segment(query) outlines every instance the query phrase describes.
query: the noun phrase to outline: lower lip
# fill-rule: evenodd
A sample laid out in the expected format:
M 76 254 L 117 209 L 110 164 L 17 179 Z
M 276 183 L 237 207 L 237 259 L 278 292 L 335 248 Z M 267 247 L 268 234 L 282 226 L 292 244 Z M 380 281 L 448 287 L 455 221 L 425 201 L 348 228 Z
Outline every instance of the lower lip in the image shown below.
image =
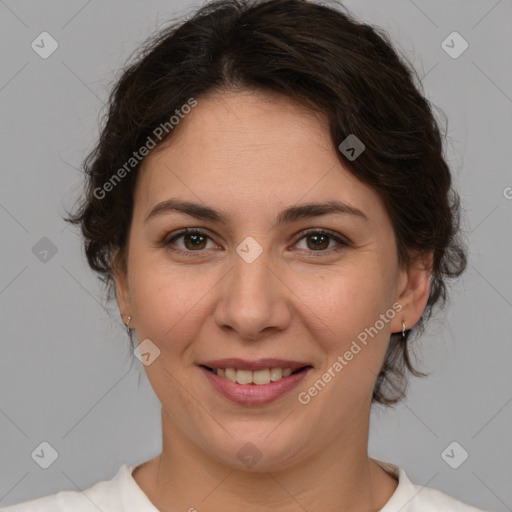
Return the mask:
M 203 367 L 200 368 L 214 387 L 227 398 L 241 405 L 247 406 L 267 404 L 281 397 L 298 385 L 298 384 L 312 368 L 308 368 L 297 373 L 283 378 L 277 381 L 262 385 L 250 384 L 246 385 L 232 382 L 225 378 L 217 375 Z

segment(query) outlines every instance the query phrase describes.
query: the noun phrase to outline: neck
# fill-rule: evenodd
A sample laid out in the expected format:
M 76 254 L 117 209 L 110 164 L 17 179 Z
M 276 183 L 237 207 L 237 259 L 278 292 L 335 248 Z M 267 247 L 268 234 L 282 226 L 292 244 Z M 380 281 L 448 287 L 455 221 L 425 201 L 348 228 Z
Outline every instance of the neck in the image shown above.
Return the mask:
M 304 455 L 299 462 L 284 469 L 274 470 L 238 470 L 223 464 L 208 454 L 177 429 L 172 420 L 162 409 L 163 450 L 161 454 L 135 469 L 132 476 L 156 507 L 162 510 L 195 510 L 207 509 L 212 512 L 224 512 L 231 510 L 243 510 L 247 512 L 260 512 L 264 507 L 281 512 L 304 510 L 328 510 L 343 509 L 358 512 L 378 511 L 384 506 L 396 489 L 397 481 L 373 461 L 367 454 L 368 422 L 353 426 L 353 431 L 337 436 L 337 440 L 311 455 Z

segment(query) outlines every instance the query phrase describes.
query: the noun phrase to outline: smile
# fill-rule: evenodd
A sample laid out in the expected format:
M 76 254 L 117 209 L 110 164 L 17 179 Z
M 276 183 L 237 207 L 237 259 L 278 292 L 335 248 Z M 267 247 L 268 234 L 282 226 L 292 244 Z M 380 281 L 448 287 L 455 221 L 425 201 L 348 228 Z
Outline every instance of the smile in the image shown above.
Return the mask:
M 279 367 L 261 368 L 256 370 L 238 369 L 231 367 L 211 367 L 201 364 L 199 368 L 213 388 L 219 395 L 239 405 L 248 407 L 268 404 L 286 395 L 301 382 L 309 372 L 313 370 L 313 366 L 302 366 L 296 369 Z
M 250 384 L 259 385 L 265 385 L 271 382 L 276 382 L 286 377 L 304 370 L 308 367 L 304 367 L 294 370 L 291 368 L 281 368 L 277 367 L 271 368 L 266 368 L 255 371 L 231 368 L 211 368 L 204 366 L 207 369 L 216 375 L 225 379 L 233 383 L 248 385 Z

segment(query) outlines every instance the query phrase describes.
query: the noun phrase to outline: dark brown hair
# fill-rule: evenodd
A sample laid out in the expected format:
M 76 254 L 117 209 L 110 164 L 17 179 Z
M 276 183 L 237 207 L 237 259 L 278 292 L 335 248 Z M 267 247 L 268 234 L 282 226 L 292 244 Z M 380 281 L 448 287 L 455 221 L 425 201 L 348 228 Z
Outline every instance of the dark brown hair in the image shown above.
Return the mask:
M 459 227 L 460 207 L 459 195 L 452 189 L 450 172 L 443 156 L 443 141 L 430 104 L 422 94 L 420 82 L 413 68 L 398 55 L 387 35 L 379 29 L 357 21 L 335 2 L 333 7 L 305 0 L 220 0 L 207 3 L 186 20 L 171 25 L 150 38 L 126 67 L 112 90 L 98 143 L 83 163 L 87 179 L 85 199 L 69 220 L 81 226 L 88 262 L 103 278 L 111 290 L 115 253 L 123 257 L 133 209 L 133 193 L 140 164 L 134 161 L 129 169 L 126 164 L 137 150 L 155 138 L 155 129 L 169 122 L 170 117 L 191 99 L 222 89 L 248 89 L 282 94 L 326 116 L 335 148 L 352 133 L 365 144 L 365 151 L 352 162 L 338 150 L 339 159 L 348 170 L 379 193 L 384 202 L 395 231 L 399 262 L 404 267 L 413 263 L 412 253 L 433 251 L 433 262 L 430 295 L 422 318 L 401 340 L 401 334 L 392 334 L 388 350 L 373 392 L 373 401 L 388 405 L 399 401 L 405 394 L 407 369 L 415 375 L 424 375 L 412 366 L 408 350 L 411 334 L 419 337 L 435 305 L 442 305 L 447 299 L 447 279 L 461 275 L 466 265 L 466 254 Z

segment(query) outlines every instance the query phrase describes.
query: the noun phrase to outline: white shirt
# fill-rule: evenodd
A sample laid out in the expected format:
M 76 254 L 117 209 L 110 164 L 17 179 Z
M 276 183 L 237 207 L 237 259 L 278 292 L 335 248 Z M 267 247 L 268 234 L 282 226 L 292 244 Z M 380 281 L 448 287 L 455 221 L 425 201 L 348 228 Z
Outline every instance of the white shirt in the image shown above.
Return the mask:
M 63 491 L 24 502 L 1 509 L 1 512 L 96 512 L 100 511 L 105 512 L 160 512 L 152 503 L 133 478 L 132 471 L 138 466 L 124 464 L 111 480 L 98 482 L 81 492 L 77 491 Z M 449 496 L 437 490 L 413 484 L 408 478 L 404 470 L 396 465 L 376 460 L 386 471 L 398 478 L 399 483 L 393 495 L 380 512 L 484 512 Z

